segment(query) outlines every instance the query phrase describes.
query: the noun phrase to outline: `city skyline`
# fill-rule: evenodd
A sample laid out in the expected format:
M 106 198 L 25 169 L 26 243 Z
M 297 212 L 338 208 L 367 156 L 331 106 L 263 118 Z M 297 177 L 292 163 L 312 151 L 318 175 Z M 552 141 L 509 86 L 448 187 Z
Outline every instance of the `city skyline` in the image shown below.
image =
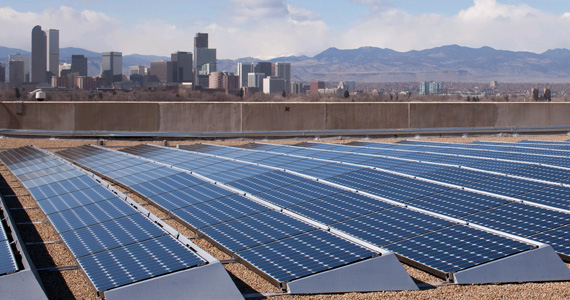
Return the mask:
M 432 1 L 428 4 L 418 0 L 407 1 L 383 0 L 332 0 L 328 1 L 270 0 L 166 1 L 159 8 L 145 1 L 125 1 L 111 5 L 105 0 L 73 1 L 48 0 L 13 3 L 0 9 L 0 25 L 5 29 L 0 34 L 4 46 L 30 50 L 29 29 L 38 24 L 46 28 L 58 28 L 61 32 L 60 47 L 77 47 L 101 52 L 113 49 L 129 54 L 161 55 L 166 56 L 175 51 L 192 50 L 194 32 L 208 32 L 213 45 L 218 49 L 218 57 L 232 59 L 251 56 L 262 59 L 291 55 L 313 55 L 329 47 L 352 49 L 367 46 L 393 49 L 399 51 L 420 50 L 444 45 L 455 44 L 470 47 L 488 46 L 499 49 L 540 53 L 548 49 L 570 48 L 570 0 L 535 1 L 531 0 L 484 0 Z

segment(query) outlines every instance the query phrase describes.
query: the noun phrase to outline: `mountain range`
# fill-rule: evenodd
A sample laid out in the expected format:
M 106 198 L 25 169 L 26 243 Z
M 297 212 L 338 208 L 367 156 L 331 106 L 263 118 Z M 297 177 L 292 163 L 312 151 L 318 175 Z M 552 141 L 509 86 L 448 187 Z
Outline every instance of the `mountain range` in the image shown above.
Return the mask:
M 557 83 L 570 81 L 570 50 L 566 49 L 549 50 L 543 53 L 522 52 L 498 50 L 489 47 L 473 48 L 450 45 L 419 51 L 398 52 L 393 50 L 371 47 L 345 50 L 330 48 L 312 57 L 304 56 L 281 57 L 267 60 L 273 62 L 290 62 L 292 66 L 292 80 L 306 82 L 318 80 L 325 81 L 348 80 L 362 82 L 407 82 L 430 81 L 461 82 L 476 82 L 496 80 L 506 82 L 542 82 Z M 100 74 L 101 54 L 78 48 L 61 48 L 60 53 L 60 61 L 70 62 L 71 54 L 83 54 L 89 59 L 89 75 Z M 124 70 L 132 65 L 144 65 L 149 66 L 151 61 L 166 60 L 171 58 L 162 56 L 132 54 L 123 56 Z M 259 62 L 259 59 L 249 57 L 235 60 L 218 59 L 217 70 L 235 72 L 235 67 L 238 62 Z M 9 54 L 17 53 L 30 54 L 24 50 L 0 47 L 0 61 L 6 61 Z

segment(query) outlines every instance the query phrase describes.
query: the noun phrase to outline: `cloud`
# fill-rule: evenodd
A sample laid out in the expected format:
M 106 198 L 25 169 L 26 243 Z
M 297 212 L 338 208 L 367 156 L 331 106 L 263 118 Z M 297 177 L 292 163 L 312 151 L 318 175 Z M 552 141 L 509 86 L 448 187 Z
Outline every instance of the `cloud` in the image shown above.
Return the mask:
M 474 47 L 489 46 L 500 49 L 540 52 L 554 48 L 570 48 L 570 18 L 544 12 L 523 4 L 519 5 L 506 5 L 494 0 L 475 0 L 472 6 L 451 17 L 438 14 L 422 14 L 416 16 L 397 9 L 389 9 L 371 14 L 347 31 L 343 36 L 343 42 L 339 46 L 345 48 L 354 48 L 364 46 L 372 46 L 389 48 L 401 51 L 418 50 L 452 44 Z

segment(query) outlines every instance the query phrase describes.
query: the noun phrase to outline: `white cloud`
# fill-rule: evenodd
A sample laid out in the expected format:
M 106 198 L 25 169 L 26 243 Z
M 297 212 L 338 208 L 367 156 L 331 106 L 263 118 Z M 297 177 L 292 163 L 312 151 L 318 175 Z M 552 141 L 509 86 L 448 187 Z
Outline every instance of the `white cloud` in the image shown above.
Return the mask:
M 373 46 L 389 48 L 401 51 L 418 50 L 452 44 L 474 47 L 489 46 L 500 49 L 540 52 L 554 48 L 570 48 L 570 19 L 541 11 L 525 5 L 506 5 L 493 0 L 475 0 L 473 6 L 460 12 L 455 16 L 449 17 L 437 14 L 424 14 L 416 16 L 400 10 L 392 9 L 375 13 L 360 22 L 344 34 L 343 42 L 340 46 L 344 48 L 354 48 L 364 46 Z

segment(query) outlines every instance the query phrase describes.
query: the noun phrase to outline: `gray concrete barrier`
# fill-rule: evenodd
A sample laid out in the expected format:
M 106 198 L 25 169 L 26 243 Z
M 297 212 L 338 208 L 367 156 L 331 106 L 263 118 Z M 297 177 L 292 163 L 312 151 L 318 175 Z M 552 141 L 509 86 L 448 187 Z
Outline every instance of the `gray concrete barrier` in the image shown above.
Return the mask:
M 25 102 L 5 101 L 0 103 L 0 129 L 13 129 L 63 131 L 134 131 L 157 132 L 221 132 L 353 130 L 492 127 L 570 126 L 570 103 L 226 103 L 118 102 Z

